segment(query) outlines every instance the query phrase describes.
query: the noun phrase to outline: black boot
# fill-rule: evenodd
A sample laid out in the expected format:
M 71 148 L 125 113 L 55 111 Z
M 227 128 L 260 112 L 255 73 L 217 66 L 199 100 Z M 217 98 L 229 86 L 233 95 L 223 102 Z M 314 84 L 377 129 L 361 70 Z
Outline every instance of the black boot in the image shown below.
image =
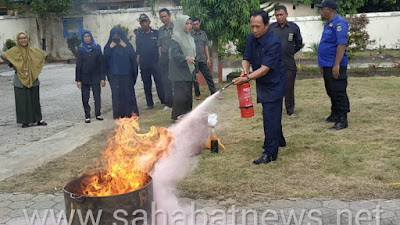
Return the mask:
M 338 117 L 336 114 L 332 113 L 325 119 L 325 122 L 329 122 L 329 123 L 333 122 L 337 122 L 339 118 Z
M 347 116 L 340 116 L 338 120 L 335 124 L 335 125 L 330 128 L 330 129 L 335 130 L 340 130 L 348 127 L 348 125 Z

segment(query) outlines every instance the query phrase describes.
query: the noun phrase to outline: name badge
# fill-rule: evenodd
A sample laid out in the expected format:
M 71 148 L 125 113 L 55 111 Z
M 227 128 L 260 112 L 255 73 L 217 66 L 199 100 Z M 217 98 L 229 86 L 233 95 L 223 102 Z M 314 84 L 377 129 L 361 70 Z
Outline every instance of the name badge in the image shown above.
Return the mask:
M 293 38 L 294 34 L 293 33 L 289 33 L 288 40 L 289 42 L 293 41 Z

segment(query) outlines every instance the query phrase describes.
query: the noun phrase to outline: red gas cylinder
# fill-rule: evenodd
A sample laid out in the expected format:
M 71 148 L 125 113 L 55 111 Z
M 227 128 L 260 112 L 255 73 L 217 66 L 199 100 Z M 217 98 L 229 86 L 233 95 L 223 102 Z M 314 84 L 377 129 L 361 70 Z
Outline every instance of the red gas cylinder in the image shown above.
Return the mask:
M 251 93 L 250 83 L 249 82 L 238 85 L 237 86 L 238 95 L 239 101 L 239 107 L 241 111 L 241 116 L 244 118 L 249 118 L 254 116 L 254 112 L 252 100 Z M 246 74 L 242 74 L 241 77 L 244 77 L 245 75 Z

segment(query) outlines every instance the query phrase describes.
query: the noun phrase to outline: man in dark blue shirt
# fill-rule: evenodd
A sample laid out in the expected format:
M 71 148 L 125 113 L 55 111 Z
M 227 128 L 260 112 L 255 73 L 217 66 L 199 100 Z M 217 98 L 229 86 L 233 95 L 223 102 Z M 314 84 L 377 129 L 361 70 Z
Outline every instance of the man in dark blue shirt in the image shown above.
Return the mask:
M 151 74 L 153 76 L 155 83 L 158 96 L 161 102 L 161 104 L 165 104 L 165 100 L 161 74 L 159 69 L 158 60 L 159 56 L 158 51 L 158 30 L 153 30 L 150 26 L 150 21 L 149 17 L 145 14 L 140 14 L 139 21 L 142 29 L 138 32 L 136 38 L 137 58 L 137 62 L 140 67 L 141 75 L 143 81 L 146 100 L 147 104 L 146 109 L 152 109 L 154 105 L 152 94 L 152 83 Z
M 262 103 L 263 111 L 263 119 L 265 138 L 263 147 L 264 151 L 261 157 L 252 163 L 257 164 L 268 163 L 277 159 L 279 146 L 284 147 L 286 143 L 282 133 L 282 127 L 281 123 L 282 113 L 282 105 L 286 84 L 285 68 L 282 55 L 282 49 L 280 41 L 269 29 L 269 18 L 268 13 L 262 10 L 256 10 L 251 13 L 250 22 L 252 33 L 248 36 L 242 63 L 243 72 L 247 76 L 235 78 L 233 81 L 235 85 L 239 85 L 254 79 L 256 80 L 257 102 Z M 251 63 L 253 73 L 249 73 Z
M 331 115 L 324 121 L 329 122 L 336 122 L 330 129 L 338 130 L 346 128 L 348 126 L 347 113 L 350 112 L 349 99 L 346 91 L 347 85 L 347 66 L 348 62 L 346 48 L 347 44 L 348 22 L 336 13 L 337 3 L 332 0 L 324 0 L 321 4 L 315 5 L 322 10 L 319 11 L 322 18 L 328 21 L 325 25 L 318 49 L 318 63 L 324 78 L 326 91 L 331 100 Z

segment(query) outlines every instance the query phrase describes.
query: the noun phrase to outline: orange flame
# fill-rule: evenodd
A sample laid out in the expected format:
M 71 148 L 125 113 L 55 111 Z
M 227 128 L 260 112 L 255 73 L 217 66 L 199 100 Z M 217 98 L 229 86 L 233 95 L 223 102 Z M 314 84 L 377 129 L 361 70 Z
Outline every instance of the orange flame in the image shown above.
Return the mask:
M 170 145 L 175 139 L 172 133 L 166 127 L 157 127 L 151 126 L 149 132 L 145 134 L 140 134 L 135 132 L 140 130 L 138 122 L 138 117 L 133 116 L 130 118 L 123 118 L 116 120 L 118 127 L 114 130 L 115 134 L 108 142 L 108 147 L 102 154 L 101 163 L 105 168 L 98 168 L 90 173 L 82 180 L 81 184 L 84 195 L 91 196 L 105 196 L 126 193 L 141 188 L 147 184 L 147 174 L 153 170 L 156 163 L 160 158 L 168 156 Z

